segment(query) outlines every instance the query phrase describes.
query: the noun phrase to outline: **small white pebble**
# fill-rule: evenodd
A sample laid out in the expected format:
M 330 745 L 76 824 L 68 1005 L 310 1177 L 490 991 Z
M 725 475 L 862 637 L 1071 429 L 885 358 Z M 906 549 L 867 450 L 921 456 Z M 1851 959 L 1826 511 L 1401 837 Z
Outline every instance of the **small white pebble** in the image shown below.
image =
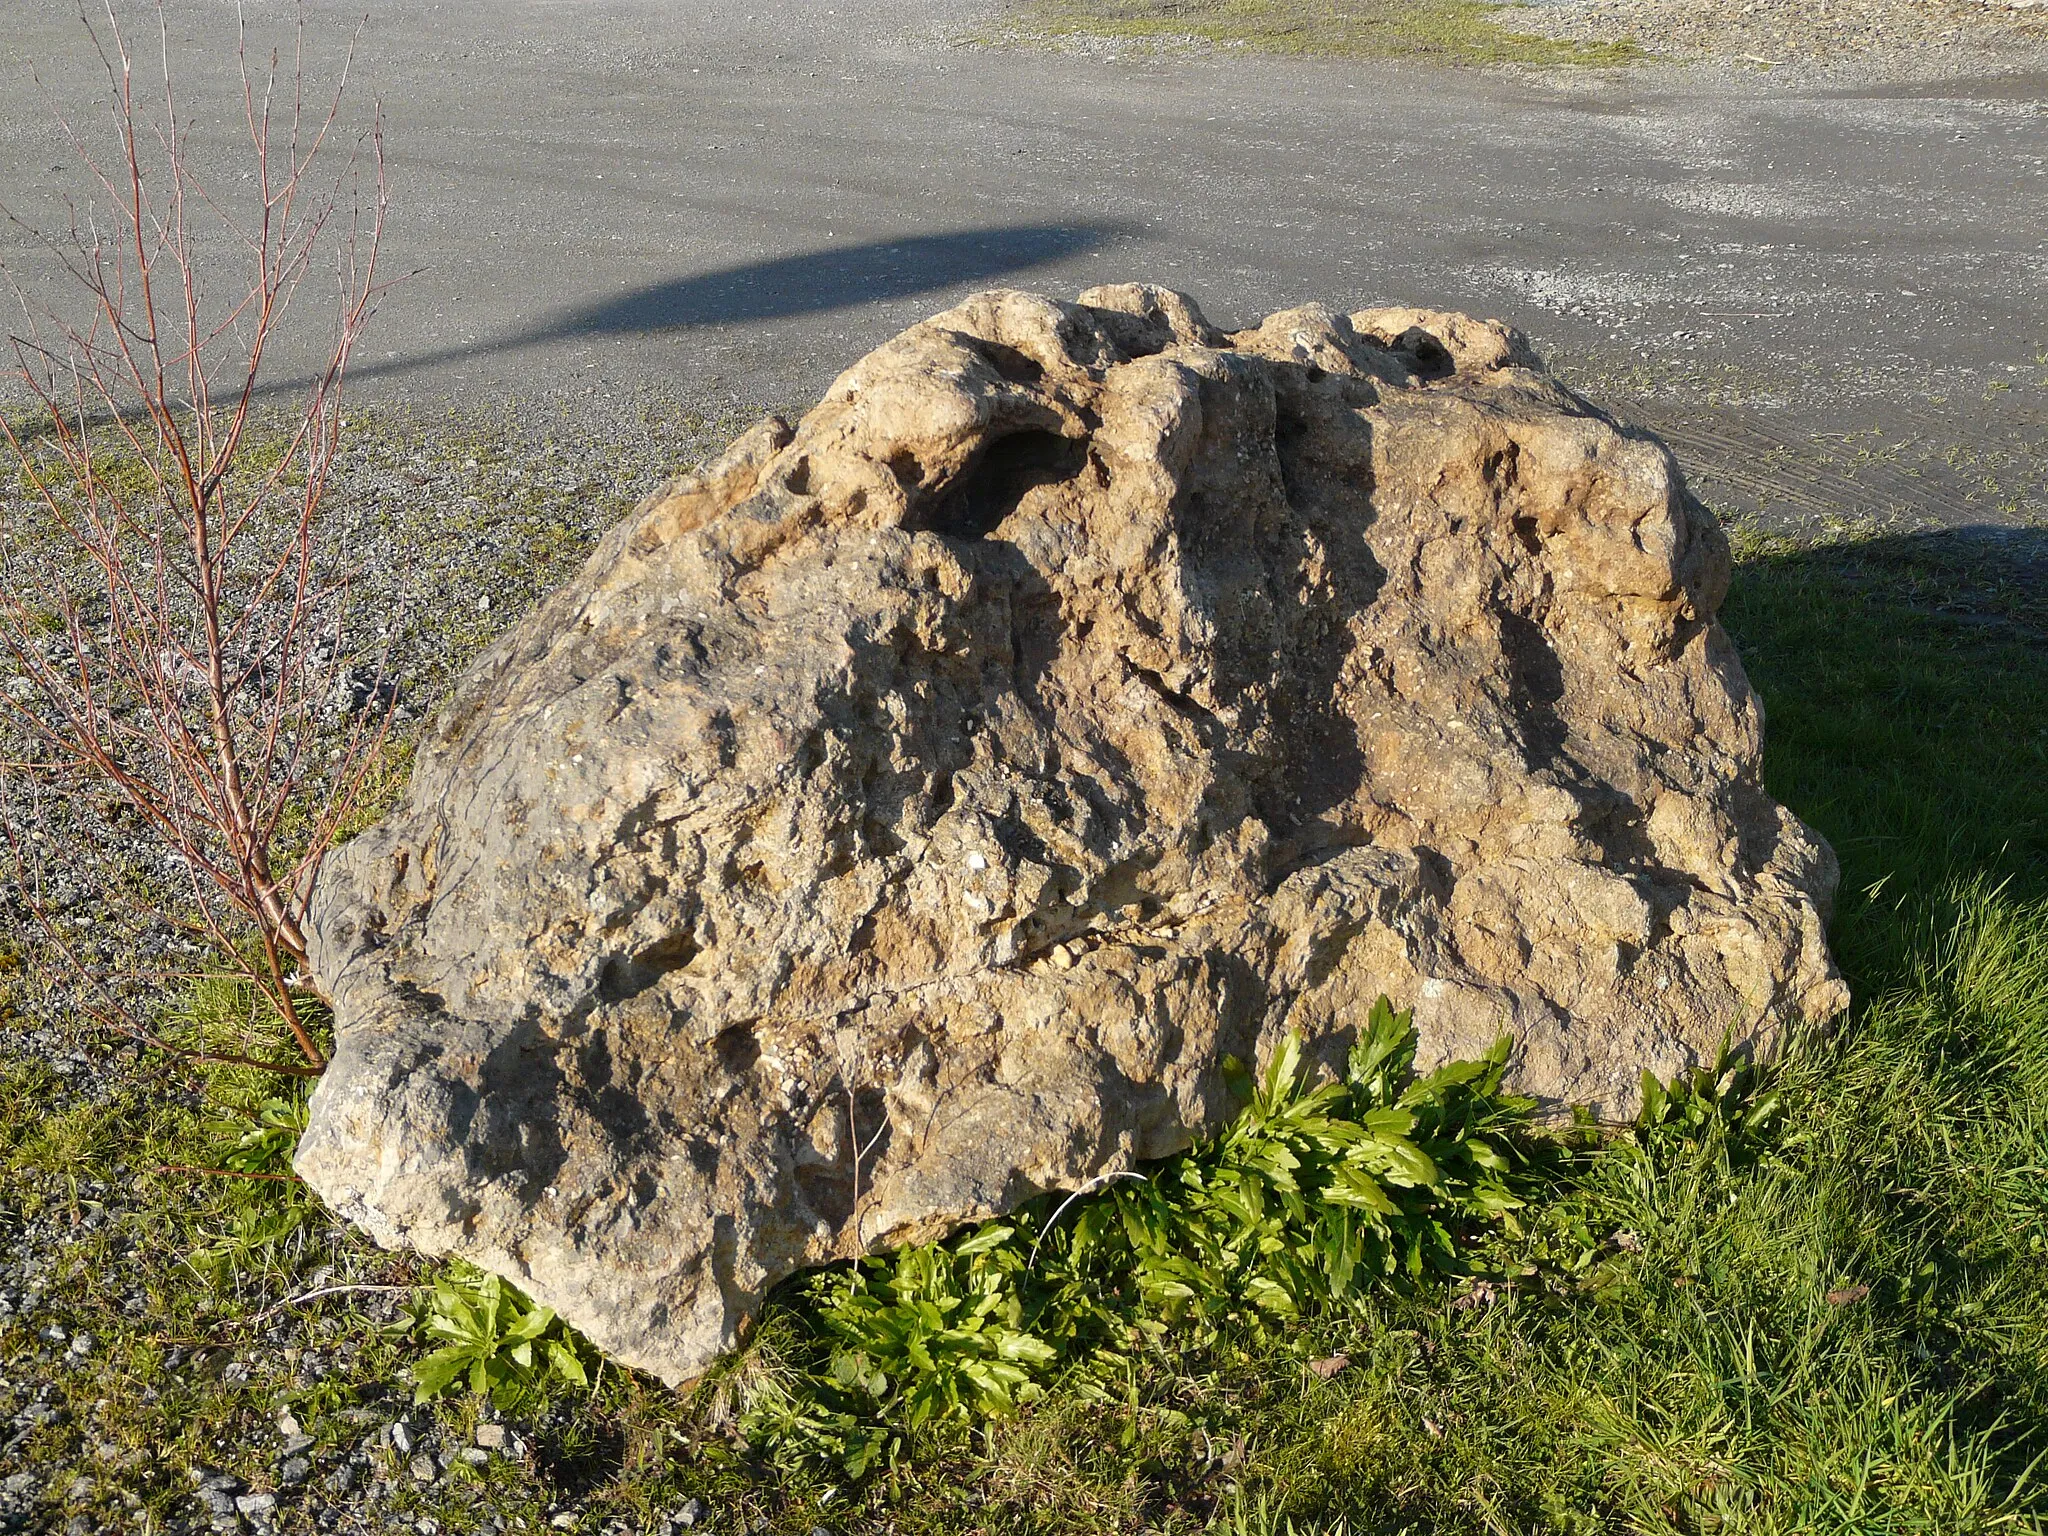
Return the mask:
M 973 852 L 968 855 L 966 862 L 969 869 L 977 872 L 984 870 L 988 867 L 986 858 L 979 852 Z

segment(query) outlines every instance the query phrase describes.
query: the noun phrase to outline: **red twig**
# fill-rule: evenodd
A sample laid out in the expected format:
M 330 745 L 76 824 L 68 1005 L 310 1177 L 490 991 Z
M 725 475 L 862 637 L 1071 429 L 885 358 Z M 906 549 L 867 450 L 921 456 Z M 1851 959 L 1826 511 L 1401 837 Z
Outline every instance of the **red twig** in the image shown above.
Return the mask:
M 96 151 L 61 112 L 52 112 L 96 191 L 59 237 L 25 228 L 85 302 L 83 322 L 38 309 L 10 271 L 25 328 L 11 338 L 19 373 L 46 424 L 36 445 L 6 416 L 0 422 L 39 520 L 0 546 L 0 655 L 27 684 L 26 694 L 0 693 L 0 711 L 35 748 L 36 760 L 0 766 L 109 790 L 185 872 L 203 929 L 222 959 L 271 1001 L 312 1072 L 325 1064 L 296 1007 L 306 960 L 306 907 L 320 863 L 374 768 L 388 720 L 378 697 L 343 728 L 325 765 L 309 754 L 334 677 L 348 678 L 346 561 L 321 538 L 321 513 L 339 436 L 341 392 L 350 357 L 384 289 L 376 276 L 388 196 L 378 115 L 331 177 L 315 181 L 316 162 L 337 134 L 361 28 L 351 39 L 338 86 L 318 111 L 306 102 L 303 17 L 290 69 L 253 63 L 245 31 L 236 46 L 251 193 L 216 193 L 193 164 L 161 0 L 155 2 L 162 93 L 153 106 L 137 90 L 135 60 L 113 0 L 103 29 L 80 15 L 109 84 L 113 153 Z M 338 304 L 330 348 L 262 466 L 250 462 L 260 377 L 300 285 L 331 247 Z M 244 276 L 216 303 L 208 224 L 240 252 Z M 284 829 L 296 819 L 305 842 L 280 866 Z
M 296 1175 L 263 1173 L 204 1166 L 171 1163 L 159 1165 L 156 1171 L 160 1173 L 174 1172 L 271 1182 L 292 1183 L 304 1182 Z

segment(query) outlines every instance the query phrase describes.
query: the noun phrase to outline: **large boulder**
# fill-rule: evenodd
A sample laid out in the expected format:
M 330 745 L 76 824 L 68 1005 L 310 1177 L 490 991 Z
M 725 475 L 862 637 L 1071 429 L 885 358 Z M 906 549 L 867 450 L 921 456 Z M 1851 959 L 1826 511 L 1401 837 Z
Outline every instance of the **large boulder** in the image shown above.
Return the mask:
M 1511 1033 L 1514 1083 L 1548 1101 L 1628 1114 L 1643 1068 L 1664 1076 L 1845 1006 L 1822 928 L 1837 869 L 1825 845 L 1763 791 L 1759 706 L 1715 613 L 1729 581 L 1729 548 L 1660 445 L 1560 387 L 1504 326 L 1428 311 L 1295 309 L 1223 336 L 1178 294 L 1117 286 L 1067 302 L 998 290 L 914 327 L 850 368 L 796 429 L 772 419 L 648 500 L 469 673 L 426 737 L 404 804 L 328 860 L 313 901 L 313 968 L 336 1008 L 337 1043 L 296 1162 L 317 1192 L 382 1243 L 463 1256 L 518 1283 L 619 1359 L 680 1382 L 731 1344 L 768 1287 L 798 1267 L 931 1235 L 1186 1145 L 1233 1113 L 1222 1060 L 1260 1056 L 1289 1029 L 1332 1059 L 1380 993 L 1413 1006 L 1427 1057 L 1469 1053 Z

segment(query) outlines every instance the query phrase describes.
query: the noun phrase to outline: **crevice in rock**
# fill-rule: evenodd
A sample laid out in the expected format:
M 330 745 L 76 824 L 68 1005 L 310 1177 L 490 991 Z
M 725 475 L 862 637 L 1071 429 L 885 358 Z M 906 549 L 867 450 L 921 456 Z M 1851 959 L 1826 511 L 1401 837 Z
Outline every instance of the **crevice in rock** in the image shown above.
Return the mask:
M 446 999 L 443 995 L 421 987 L 406 979 L 395 976 L 391 984 L 393 993 L 403 1002 L 426 1013 L 437 1014 L 447 1007 Z
M 729 1026 L 720 1032 L 713 1041 L 713 1048 L 720 1067 L 727 1075 L 736 1076 L 751 1071 L 761 1055 L 761 1048 L 752 1021 Z
M 922 488 L 925 476 L 924 465 L 915 453 L 908 449 L 900 449 L 886 457 L 885 465 L 908 492 L 915 492 Z
M 1174 688 L 1156 671 L 1138 665 L 1125 657 L 1125 664 L 1131 674 L 1173 712 L 1196 729 L 1206 749 L 1220 750 L 1228 741 L 1228 731 L 1214 714 Z
M 1543 626 L 1519 612 L 1504 609 L 1497 614 L 1504 657 L 1508 663 L 1510 703 L 1530 754 L 1538 766 L 1554 762 L 1564 747 L 1569 728 L 1556 709 L 1566 692 L 1562 664 Z
M 1281 404 L 1276 404 L 1274 432 L 1274 449 L 1284 494 L 1289 505 L 1298 510 L 1304 506 L 1306 498 L 1300 446 L 1309 429 L 1309 424 L 1303 416 Z M 1310 371 L 1320 377 L 1320 369 Z
M 1658 852 L 1646 826 L 1643 808 L 1623 793 L 1606 785 L 1583 783 L 1574 787 L 1588 807 L 1576 820 L 1575 829 L 1599 847 L 1602 864 L 1618 871 L 1646 871 L 1661 868 Z

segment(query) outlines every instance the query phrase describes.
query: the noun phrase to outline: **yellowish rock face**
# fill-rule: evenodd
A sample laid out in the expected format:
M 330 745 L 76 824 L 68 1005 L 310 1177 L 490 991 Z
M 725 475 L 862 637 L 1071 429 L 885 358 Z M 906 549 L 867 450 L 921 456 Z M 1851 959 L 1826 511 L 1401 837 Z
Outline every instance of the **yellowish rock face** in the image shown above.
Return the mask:
M 729 1346 L 769 1286 L 799 1266 L 937 1233 L 1184 1145 L 1231 1114 L 1223 1058 L 1256 1058 L 1290 1028 L 1334 1060 L 1378 994 L 1414 1006 L 1427 1057 L 1466 1054 L 1509 1032 L 1521 1090 L 1625 1115 L 1644 1067 L 1663 1076 L 1846 1005 L 1822 932 L 1836 871 L 1830 851 L 1760 786 L 1761 713 L 1715 612 L 1728 583 L 1728 547 L 1659 444 L 1562 389 L 1503 326 L 1426 311 L 1294 309 L 1225 337 L 1179 295 L 1136 286 L 1092 290 L 1075 303 L 994 291 L 913 328 L 852 367 L 795 429 L 771 420 L 645 503 L 561 590 L 476 664 L 434 727 L 403 806 L 330 860 L 314 899 L 314 968 L 336 1004 L 337 1046 L 297 1162 L 319 1193 L 383 1242 L 460 1254 L 519 1283 L 623 1360 L 680 1382 Z

